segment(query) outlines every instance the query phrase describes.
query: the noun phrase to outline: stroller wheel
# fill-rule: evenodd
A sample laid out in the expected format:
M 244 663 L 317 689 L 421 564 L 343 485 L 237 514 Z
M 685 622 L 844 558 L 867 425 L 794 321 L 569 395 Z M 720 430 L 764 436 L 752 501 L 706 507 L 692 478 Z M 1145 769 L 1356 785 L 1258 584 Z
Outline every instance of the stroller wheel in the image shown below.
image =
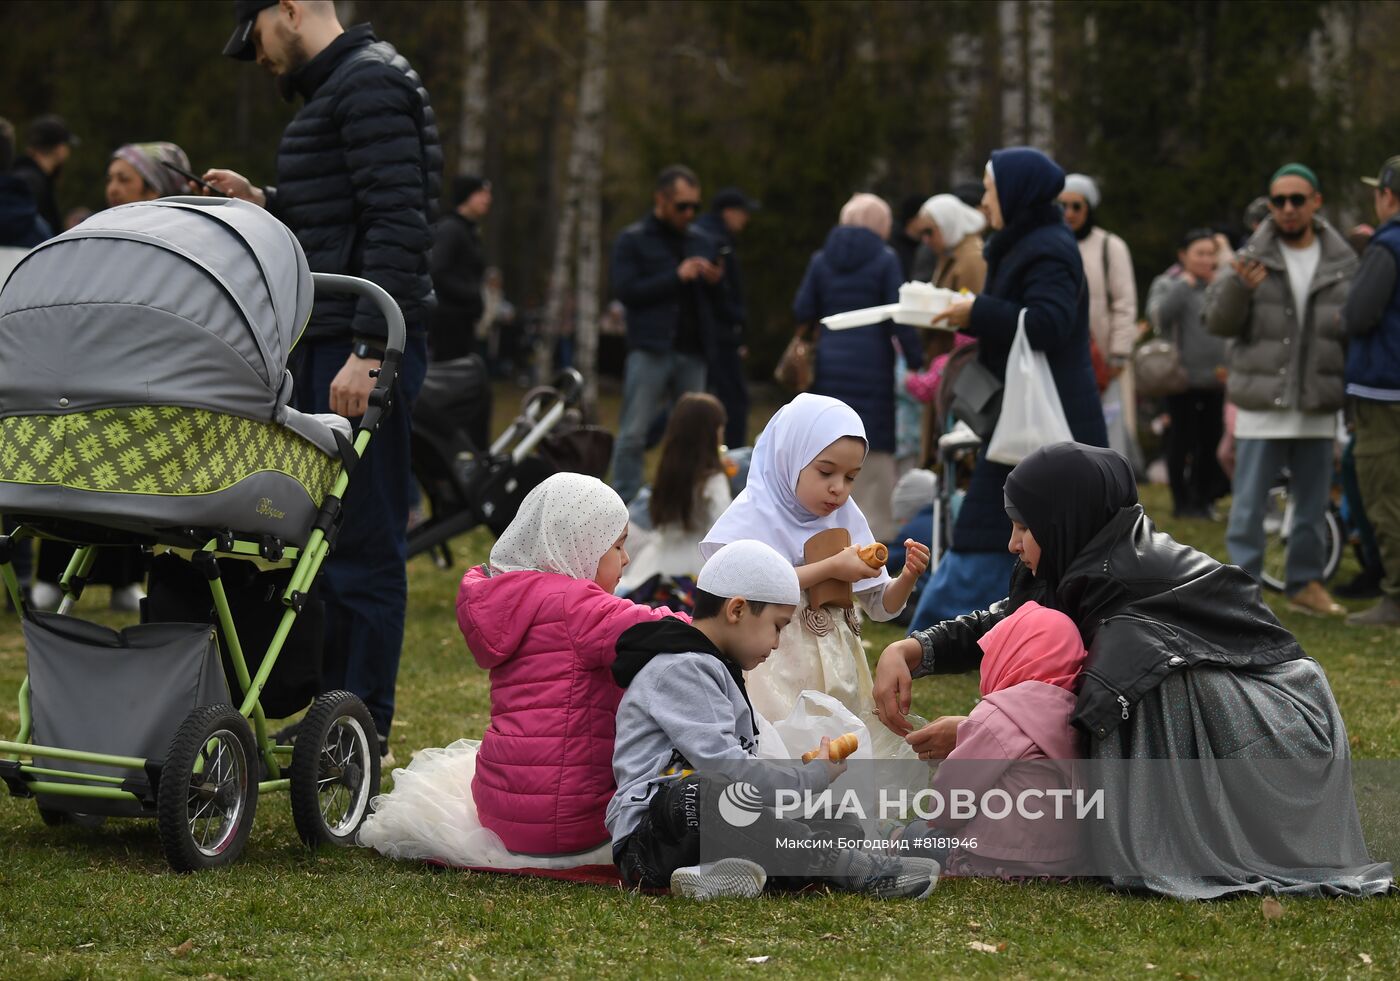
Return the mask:
M 105 824 L 106 820 L 105 816 L 70 812 L 39 806 L 38 809 L 39 815 L 44 824 L 51 827 L 65 826 L 69 825 L 85 828 L 97 828 Z
M 378 793 L 381 763 L 377 732 L 367 708 L 358 697 L 347 691 L 334 691 L 319 696 L 303 719 L 293 751 L 290 773 L 290 794 L 294 823 L 303 842 L 313 849 L 322 844 L 352 846 L 369 809 L 370 800 Z
M 241 854 L 252 825 L 258 796 L 253 733 L 247 721 L 230 704 L 198 707 L 184 720 L 175 736 L 165 762 L 157 793 L 157 817 L 159 836 L 168 861 L 176 871 L 187 872 L 219 867 L 232 863 Z

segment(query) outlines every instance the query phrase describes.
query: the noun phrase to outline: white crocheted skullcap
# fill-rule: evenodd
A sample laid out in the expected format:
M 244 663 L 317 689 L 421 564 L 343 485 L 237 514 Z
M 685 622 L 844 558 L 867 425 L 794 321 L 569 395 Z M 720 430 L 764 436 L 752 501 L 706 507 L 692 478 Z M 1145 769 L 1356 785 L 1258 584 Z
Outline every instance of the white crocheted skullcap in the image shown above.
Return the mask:
M 725 544 L 706 561 L 696 582 L 699 589 L 724 599 L 741 598 L 749 601 L 794 606 L 800 601 L 800 588 L 795 568 L 772 547 L 756 540 L 744 539 Z

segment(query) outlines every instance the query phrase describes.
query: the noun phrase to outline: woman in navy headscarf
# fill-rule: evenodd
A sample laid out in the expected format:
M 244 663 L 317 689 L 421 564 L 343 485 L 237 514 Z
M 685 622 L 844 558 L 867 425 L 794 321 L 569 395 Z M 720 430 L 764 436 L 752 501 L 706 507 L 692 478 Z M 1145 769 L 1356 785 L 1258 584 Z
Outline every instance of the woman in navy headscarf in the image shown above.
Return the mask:
M 1026 334 L 1031 347 L 1046 354 L 1074 440 L 1085 445 L 1107 446 L 1107 435 L 1089 355 L 1088 296 L 1077 242 L 1065 225 L 1057 200 L 1066 179 L 1062 168 L 1042 152 L 1025 146 L 994 151 L 986 167 L 982 207 L 994 232 L 986 247 L 987 271 L 984 291 L 974 298 L 958 301 L 940 318 L 979 341 L 978 361 L 1003 381 L 1020 311 L 1026 309 Z M 978 461 L 952 533 L 952 547 L 940 561 L 914 615 L 911 631 L 989 606 L 1004 595 L 1015 559 L 1005 551 L 1011 528 L 1003 508 L 1002 490 L 1011 468 L 982 459 Z

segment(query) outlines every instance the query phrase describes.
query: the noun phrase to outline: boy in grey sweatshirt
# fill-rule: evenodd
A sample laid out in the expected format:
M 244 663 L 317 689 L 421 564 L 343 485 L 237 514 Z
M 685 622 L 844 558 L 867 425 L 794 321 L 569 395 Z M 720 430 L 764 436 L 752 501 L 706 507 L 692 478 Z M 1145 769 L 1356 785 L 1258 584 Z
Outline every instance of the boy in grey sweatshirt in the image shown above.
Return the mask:
M 769 877 L 757 860 L 773 853 L 775 839 L 819 841 L 822 845 L 799 850 L 807 864 L 805 876 L 784 878 L 787 887 L 822 880 L 839 888 L 886 897 L 925 898 L 937 882 L 938 863 L 925 859 L 897 858 L 829 846 L 834 837 L 861 837 L 858 827 L 828 823 L 819 827 L 779 818 L 763 806 L 748 826 L 706 825 L 716 813 L 717 797 L 728 788 L 750 784 L 764 802 L 781 790 L 818 794 L 845 770 L 845 764 L 830 760 L 826 738 L 816 759 L 806 764 L 756 760 L 758 728 L 742 675 L 766 659 L 777 646 L 779 633 L 792 616 L 801 594 L 793 567 L 770 547 L 754 541 L 738 541 L 721 548 L 700 571 L 693 625 L 670 619 L 634 626 L 620 637 L 612 673 L 625 692 L 619 708 L 613 766 L 617 790 L 605 813 L 617 866 L 628 885 L 670 889 L 695 898 L 759 894 Z M 726 857 L 699 866 L 702 832 L 724 836 Z

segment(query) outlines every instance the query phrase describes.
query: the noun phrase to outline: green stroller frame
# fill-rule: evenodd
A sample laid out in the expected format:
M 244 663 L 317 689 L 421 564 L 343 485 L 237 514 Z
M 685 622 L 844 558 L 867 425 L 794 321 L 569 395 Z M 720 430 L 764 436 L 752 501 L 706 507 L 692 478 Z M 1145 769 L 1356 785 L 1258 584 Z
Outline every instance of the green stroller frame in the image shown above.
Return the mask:
M 405 335 L 403 315 L 388 293 L 371 282 L 347 276 L 313 273 L 315 293 L 349 293 L 374 303 L 388 322 L 388 345 L 365 413 L 351 440 L 336 432 L 340 458 L 304 545 L 295 548 L 268 537 L 190 527 L 181 542 L 169 534 L 155 544 L 185 549 L 194 567 L 205 575 L 241 691 L 238 704 L 199 704 L 181 721 L 162 760 L 34 744 L 30 684 L 34 661 L 19 690 L 19 732 L 13 741 L 0 741 L 0 777 L 14 796 L 37 798 L 44 823 L 82 822 L 91 814 L 155 817 L 164 854 L 175 871 L 192 871 L 228 865 L 240 856 L 250 831 L 260 792 L 288 791 L 296 830 L 307 846 L 352 844 L 380 784 L 380 756 L 375 726 L 361 699 L 344 690 L 322 694 L 311 704 L 292 745 L 276 745 L 258 699 L 339 529 L 340 505 L 357 462 L 363 457 L 382 418 L 390 411 Z M 0 539 L 0 578 L 24 621 L 106 630 L 66 616 L 81 595 L 98 550 L 93 538 L 81 542 L 73 530 L 99 532 L 100 527 L 28 520 L 21 509 L 11 507 L 19 529 Z M 266 567 L 293 569 L 281 601 L 285 609 L 256 674 L 250 674 L 220 575 L 220 559 L 257 560 Z M 33 538 L 55 538 L 80 544 L 61 580 L 65 597 L 56 616 L 27 609 L 11 560 L 14 543 Z M 97 539 L 98 544 L 154 540 L 136 533 Z M 205 624 L 208 645 L 215 649 L 213 624 Z M 220 668 L 218 688 L 225 688 Z

